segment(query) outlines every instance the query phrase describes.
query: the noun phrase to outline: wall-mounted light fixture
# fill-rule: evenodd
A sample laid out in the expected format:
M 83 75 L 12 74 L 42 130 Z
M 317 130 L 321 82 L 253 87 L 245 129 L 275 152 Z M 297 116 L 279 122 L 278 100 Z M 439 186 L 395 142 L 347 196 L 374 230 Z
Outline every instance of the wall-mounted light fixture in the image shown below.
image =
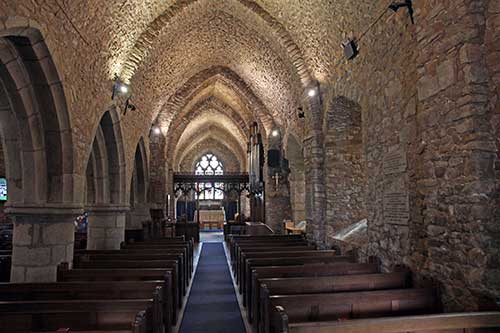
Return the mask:
M 406 0 L 403 2 L 395 2 L 390 5 L 389 8 L 395 12 L 396 12 L 401 8 L 407 8 L 409 17 L 410 17 L 412 24 L 414 24 L 414 12 L 413 7 L 412 0 Z
M 278 137 L 279 135 L 279 130 L 275 129 L 273 131 L 272 129 L 271 135 L 274 137 Z
M 303 111 L 303 107 L 300 107 L 296 110 L 298 110 L 298 118 L 305 118 L 305 112 Z
M 358 54 L 358 48 L 354 40 L 349 39 L 342 43 L 342 45 L 344 52 L 345 57 L 349 60 L 351 60 L 355 58 Z
M 154 125 L 152 128 L 152 130 L 153 134 L 157 135 L 161 134 L 161 130 L 159 126 L 158 125 Z
M 117 74 L 115 74 L 115 76 L 112 91 L 112 100 L 113 100 L 118 96 L 130 96 L 131 91 L 130 90 L 130 86 L 127 84 L 121 81 Z

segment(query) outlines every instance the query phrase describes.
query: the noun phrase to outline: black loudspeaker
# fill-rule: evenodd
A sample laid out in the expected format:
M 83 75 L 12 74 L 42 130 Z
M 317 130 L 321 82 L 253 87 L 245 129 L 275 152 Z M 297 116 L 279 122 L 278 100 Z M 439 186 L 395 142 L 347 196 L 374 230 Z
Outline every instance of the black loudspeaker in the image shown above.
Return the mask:
M 280 167 L 280 150 L 276 149 L 272 149 L 268 150 L 268 167 L 272 168 L 276 168 Z

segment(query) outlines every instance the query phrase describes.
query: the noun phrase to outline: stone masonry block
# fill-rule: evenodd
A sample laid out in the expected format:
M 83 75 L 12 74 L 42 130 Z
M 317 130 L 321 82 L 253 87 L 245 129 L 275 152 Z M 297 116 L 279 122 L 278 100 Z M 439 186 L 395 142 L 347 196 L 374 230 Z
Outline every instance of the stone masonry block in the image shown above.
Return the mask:
M 42 266 L 50 264 L 51 252 L 51 248 L 49 247 L 34 248 L 24 247 L 19 247 L 15 246 L 13 250 L 12 260 L 13 264 L 21 266 Z
M 49 266 L 43 267 L 28 267 L 26 271 L 26 281 L 24 282 L 55 282 L 57 278 L 57 266 L 53 265 Z
M 74 242 L 74 225 L 71 223 L 55 223 L 53 224 L 41 225 L 43 244 L 48 245 L 63 244 L 65 245 Z

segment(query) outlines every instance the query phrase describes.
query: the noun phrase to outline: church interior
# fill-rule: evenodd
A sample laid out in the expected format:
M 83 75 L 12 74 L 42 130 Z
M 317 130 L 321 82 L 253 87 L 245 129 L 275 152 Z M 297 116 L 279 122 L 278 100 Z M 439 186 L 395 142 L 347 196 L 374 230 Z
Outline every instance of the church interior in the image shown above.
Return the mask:
M 0 0 L 0 332 L 146 333 L 209 332 L 286 333 L 500 333 L 500 0 Z

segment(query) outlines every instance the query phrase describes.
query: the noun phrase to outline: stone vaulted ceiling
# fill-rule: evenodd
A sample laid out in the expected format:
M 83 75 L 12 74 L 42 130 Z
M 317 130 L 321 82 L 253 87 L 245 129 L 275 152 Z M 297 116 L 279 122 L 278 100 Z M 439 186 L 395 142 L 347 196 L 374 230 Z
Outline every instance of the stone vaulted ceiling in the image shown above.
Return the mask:
M 349 0 L 330 1 L 326 0 L 178 0 L 86 0 L 20 1 L 0 1 L 0 10 L 33 19 L 42 31 L 65 83 L 70 108 L 74 111 L 73 124 L 78 141 L 91 143 L 95 127 L 87 136 L 89 119 L 96 124 L 105 109 L 109 107 L 109 85 L 115 74 L 132 85 L 133 101 L 139 111 L 122 120 L 126 132 L 125 140 L 135 147 L 137 140 L 149 131 L 151 124 L 158 124 L 167 138 L 168 158 L 173 159 L 172 148 L 176 146 L 189 122 L 195 118 L 202 123 L 204 110 L 226 115 L 226 122 L 217 124 L 207 118 L 206 124 L 223 129 L 242 145 L 246 137 L 233 132 L 235 126 L 245 133 L 252 122 L 258 122 L 265 136 L 275 127 L 301 127 L 296 110 L 303 103 L 304 91 L 316 80 L 325 82 L 338 74 L 336 67 L 342 60 L 340 44 L 346 37 L 359 32 L 359 22 L 371 21 L 384 6 L 368 0 L 357 1 L 355 5 Z M 83 147 L 77 154 L 77 161 L 85 160 L 88 153 Z M 134 153 L 132 148 L 127 148 L 127 159 L 132 158 Z

